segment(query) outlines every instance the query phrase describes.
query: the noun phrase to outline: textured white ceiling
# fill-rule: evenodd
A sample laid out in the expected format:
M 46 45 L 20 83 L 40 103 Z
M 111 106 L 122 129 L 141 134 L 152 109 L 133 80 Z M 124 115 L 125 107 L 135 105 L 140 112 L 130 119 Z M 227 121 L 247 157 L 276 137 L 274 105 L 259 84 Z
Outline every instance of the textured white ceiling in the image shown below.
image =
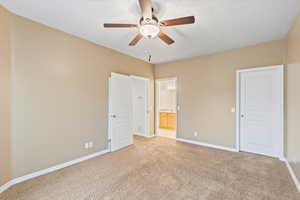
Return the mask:
M 196 24 L 163 28 L 164 31 L 176 41 L 172 46 L 166 46 L 163 42 L 156 38 L 151 40 L 144 39 L 139 42 L 137 46 L 131 47 L 127 45 L 135 36 L 138 30 L 134 28 L 132 29 L 104 29 L 102 23 L 137 23 L 140 17 L 137 0 L 0 0 L 3 5 L 15 13 L 19 15 L 61 30 L 137 58 L 146 60 L 148 52 L 152 55 L 152 63 L 161 63 L 201 55 L 205 55 L 216 52 L 283 38 L 287 33 L 300 7 L 300 0 L 152 0 L 155 9 L 160 20 L 194 15 L 196 18 Z

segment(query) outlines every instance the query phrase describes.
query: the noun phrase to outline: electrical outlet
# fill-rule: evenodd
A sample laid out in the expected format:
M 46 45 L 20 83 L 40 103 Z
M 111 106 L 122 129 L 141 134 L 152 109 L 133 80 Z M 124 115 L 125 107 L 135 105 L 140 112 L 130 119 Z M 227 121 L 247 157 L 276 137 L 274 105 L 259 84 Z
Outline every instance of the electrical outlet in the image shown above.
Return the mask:
M 84 146 L 85 149 L 88 149 L 89 147 L 89 143 L 85 143 Z
M 93 142 L 89 142 L 89 148 L 93 148 Z
M 198 132 L 194 132 L 194 136 L 198 136 Z

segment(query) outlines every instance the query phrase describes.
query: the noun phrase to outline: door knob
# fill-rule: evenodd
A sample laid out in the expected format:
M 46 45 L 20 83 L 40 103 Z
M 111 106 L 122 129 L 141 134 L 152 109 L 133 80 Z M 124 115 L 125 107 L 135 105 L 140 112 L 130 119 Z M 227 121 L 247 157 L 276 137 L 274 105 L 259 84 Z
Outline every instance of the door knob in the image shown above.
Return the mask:
M 117 118 L 117 116 L 116 115 L 112 115 L 112 118 Z

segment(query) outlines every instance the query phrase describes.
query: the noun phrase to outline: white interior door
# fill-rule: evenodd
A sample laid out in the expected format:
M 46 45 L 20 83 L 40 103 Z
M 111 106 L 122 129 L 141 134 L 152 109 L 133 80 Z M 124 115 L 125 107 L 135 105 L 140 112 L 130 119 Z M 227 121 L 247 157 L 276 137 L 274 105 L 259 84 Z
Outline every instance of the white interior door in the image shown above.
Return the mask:
M 134 134 L 140 135 L 146 137 L 150 135 L 149 131 L 150 123 L 150 117 L 149 102 L 149 79 L 143 78 L 144 77 L 131 76 L 132 80 L 133 111 L 133 128 Z
M 109 101 L 109 129 L 110 135 L 109 133 L 110 145 L 111 151 L 115 151 L 122 148 L 127 146 L 133 144 L 132 116 L 132 97 L 131 80 L 129 76 L 119 74 L 115 73 L 111 73 L 110 81 Z
M 283 66 L 278 67 L 263 68 L 254 70 L 246 70 L 240 72 L 240 150 L 274 157 L 281 157 L 283 153 Z

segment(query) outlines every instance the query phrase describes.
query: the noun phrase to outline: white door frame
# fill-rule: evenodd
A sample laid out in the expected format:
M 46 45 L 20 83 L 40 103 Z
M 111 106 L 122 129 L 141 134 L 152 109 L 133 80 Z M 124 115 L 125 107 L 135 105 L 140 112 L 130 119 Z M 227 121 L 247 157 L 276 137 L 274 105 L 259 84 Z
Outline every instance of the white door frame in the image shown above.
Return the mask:
M 161 81 L 175 80 L 176 82 L 176 123 L 175 138 L 177 138 L 178 130 L 178 113 L 179 109 L 178 100 L 178 78 L 176 77 L 169 77 L 167 78 L 160 78 L 155 80 L 155 135 L 158 136 L 159 136 L 159 101 L 160 97 L 158 83 Z
M 145 127 L 146 137 L 150 137 L 150 116 L 151 112 L 150 105 L 150 79 L 148 78 L 132 75 L 129 77 L 133 78 L 143 80 L 147 82 L 147 87 L 145 88 L 147 88 L 145 92 L 146 100 L 145 110 L 146 114 L 146 119 L 145 123 L 146 125 Z
M 242 72 L 260 71 L 276 69 L 280 69 L 282 74 L 281 87 L 282 95 L 281 106 L 282 104 L 281 114 L 281 118 L 280 122 L 281 130 L 282 133 L 280 139 L 281 146 L 280 149 L 280 155 L 278 155 L 279 160 L 284 160 L 284 65 L 278 65 L 276 66 L 264 67 L 260 67 L 247 69 L 237 70 L 236 73 L 236 150 L 240 152 L 240 115 L 241 117 L 240 108 L 240 97 L 241 82 L 240 77 Z

